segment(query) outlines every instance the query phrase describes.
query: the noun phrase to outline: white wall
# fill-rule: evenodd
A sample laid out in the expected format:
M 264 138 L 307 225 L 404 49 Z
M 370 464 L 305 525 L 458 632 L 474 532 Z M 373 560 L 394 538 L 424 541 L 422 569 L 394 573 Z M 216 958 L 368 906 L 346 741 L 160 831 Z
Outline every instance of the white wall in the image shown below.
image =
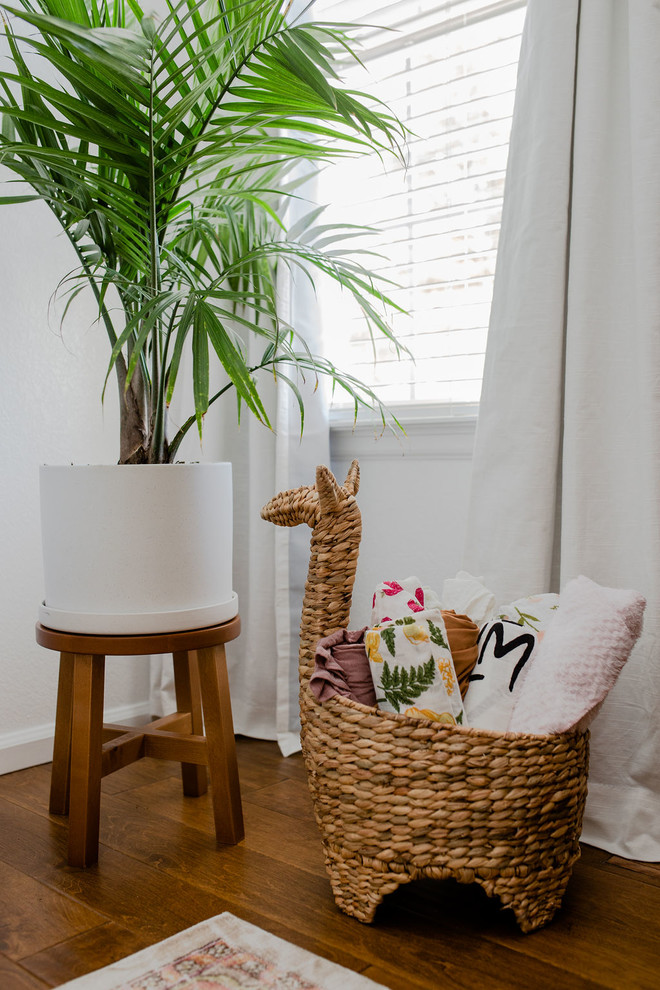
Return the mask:
M 0 655 L 0 773 L 50 759 L 56 696 L 58 656 L 36 645 L 33 633 L 42 586 L 38 491 L 39 463 L 114 463 L 118 457 L 116 387 L 109 387 L 104 410 L 101 405 L 101 390 L 110 350 L 102 326 L 92 326 L 95 314 L 93 299 L 75 306 L 60 339 L 56 314 L 48 318 L 49 299 L 60 278 L 73 266 L 75 258 L 48 209 L 40 203 L 0 208 L 0 328 L 0 544 L 3 564 L 0 574 L 0 612 L 2 636 Z M 106 708 L 113 721 L 147 709 L 148 677 L 146 661 L 115 657 L 107 663 Z
M 358 499 L 362 514 L 363 530 L 351 615 L 351 628 L 358 628 L 370 622 L 371 602 L 374 589 L 381 581 L 416 576 L 425 585 L 441 593 L 444 579 L 455 575 L 460 568 L 465 532 L 476 416 L 439 419 L 435 416 L 421 417 L 405 422 L 406 437 L 396 438 L 390 434 L 376 438 L 370 426 L 333 428 L 331 446 L 332 468 L 339 481 L 343 481 L 352 458 L 357 457 L 361 467 L 361 481 Z

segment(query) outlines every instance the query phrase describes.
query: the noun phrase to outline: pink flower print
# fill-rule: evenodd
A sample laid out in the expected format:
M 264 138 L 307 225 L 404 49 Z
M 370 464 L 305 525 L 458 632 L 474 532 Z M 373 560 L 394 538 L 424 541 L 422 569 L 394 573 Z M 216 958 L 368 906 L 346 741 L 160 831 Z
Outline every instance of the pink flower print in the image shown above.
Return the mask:
M 403 591 L 402 587 L 398 582 L 394 581 L 384 581 L 383 593 L 388 596 L 393 596 L 398 594 Z
M 376 602 L 376 593 L 374 592 L 373 596 L 372 605 L 372 609 L 375 608 Z
M 423 611 L 423 606 L 419 604 L 419 602 L 414 599 L 410 599 L 407 604 L 409 609 L 413 612 L 419 612 Z
M 424 605 L 424 593 L 422 588 L 418 587 L 416 590 L 415 595 L 418 601 L 423 608 Z
M 389 617 L 386 616 L 381 619 L 381 623 L 392 622 L 393 620 Z

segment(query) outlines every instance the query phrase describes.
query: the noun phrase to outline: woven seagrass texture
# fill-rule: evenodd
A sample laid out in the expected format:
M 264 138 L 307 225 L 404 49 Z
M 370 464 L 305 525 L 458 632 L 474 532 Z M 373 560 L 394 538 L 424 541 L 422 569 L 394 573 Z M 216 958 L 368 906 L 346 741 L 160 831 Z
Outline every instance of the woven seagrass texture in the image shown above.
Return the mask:
M 264 517 L 283 526 L 305 522 L 312 527 L 311 554 L 301 625 L 300 665 L 301 739 L 309 783 L 335 901 L 342 910 L 364 922 L 370 922 L 381 899 L 402 883 L 424 876 L 479 883 L 489 895 L 497 895 L 504 906 L 512 908 L 521 930 L 530 931 L 549 921 L 559 906 L 579 851 L 579 839 L 587 787 L 588 733 L 567 733 L 550 736 L 497 733 L 394 715 L 337 696 L 321 706 L 308 689 L 317 641 L 336 628 L 347 628 L 361 532 L 361 521 L 356 499 L 360 473 L 355 461 L 343 486 L 339 487 L 327 468 L 317 468 L 317 485 L 279 494 L 263 510 Z

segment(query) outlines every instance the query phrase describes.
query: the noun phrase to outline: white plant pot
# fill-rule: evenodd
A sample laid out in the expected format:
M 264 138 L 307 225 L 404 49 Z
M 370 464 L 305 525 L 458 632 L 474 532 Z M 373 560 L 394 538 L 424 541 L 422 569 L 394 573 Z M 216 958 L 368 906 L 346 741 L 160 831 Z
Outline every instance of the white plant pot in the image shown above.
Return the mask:
M 55 629 L 98 635 L 132 635 L 173 632 L 212 625 L 236 616 L 239 602 L 232 590 L 232 480 L 230 463 L 213 464 L 42 466 L 40 470 L 41 509 L 45 596 L 38 616 L 42 624 Z

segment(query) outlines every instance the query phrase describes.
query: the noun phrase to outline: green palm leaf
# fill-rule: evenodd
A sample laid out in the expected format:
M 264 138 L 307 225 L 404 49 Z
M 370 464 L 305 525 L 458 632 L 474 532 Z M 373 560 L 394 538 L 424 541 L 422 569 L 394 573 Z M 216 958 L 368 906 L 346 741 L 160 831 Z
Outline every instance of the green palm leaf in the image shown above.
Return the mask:
M 149 437 L 144 449 L 121 449 L 121 460 L 165 461 L 174 457 L 184 435 L 196 423 L 200 433 L 207 410 L 230 388 L 257 419 L 270 426 L 258 385 L 260 374 L 272 374 L 292 391 L 305 422 L 300 382 L 305 375 L 326 376 L 351 396 L 356 411 L 365 404 L 385 411 L 372 391 L 309 350 L 292 328 L 281 325 L 275 289 L 278 266 L 297 268 L 313 281 L 320 276 L 333 279 L 359 302 L 372 332 L 394 339 L 384 312 L 398 309 L 362 263 L 345 252 L 361 228 L 323 225 L 320 210 L 287 231 L 287 203 L 298 194 L 300 165 L 371 151 L 399 153 L 406 132 L 387 108 L 341 86 L 340 58 L 353 57 L 349 28 L 337 25 L 287 22 L 279 0 L 169 1 L 163 18 L 146 16 L 138 0 L 16 0 L 3 6 L 9 57 L 0 70 L 0 160 L 24 187 L 0 199 L 8 204 L 42 198 L 57 216 L 78 258 L 78 271 L 61 283 L 69 306 L 86 278 L 94 293 L 111 344 L 109 370 L 116 369 L 123 390 L 142 390 L 134 409 L 145 408 L 147 419 L 138 432 Z M 186 348 L 191 350 L 194 412 L 168 442 L 166 417 Z M 210 395 L 210 359 L 223 365 L 228 382 Z M 257 365 L 247 365 L 247 339 L 262 338 L 266 349 Z

